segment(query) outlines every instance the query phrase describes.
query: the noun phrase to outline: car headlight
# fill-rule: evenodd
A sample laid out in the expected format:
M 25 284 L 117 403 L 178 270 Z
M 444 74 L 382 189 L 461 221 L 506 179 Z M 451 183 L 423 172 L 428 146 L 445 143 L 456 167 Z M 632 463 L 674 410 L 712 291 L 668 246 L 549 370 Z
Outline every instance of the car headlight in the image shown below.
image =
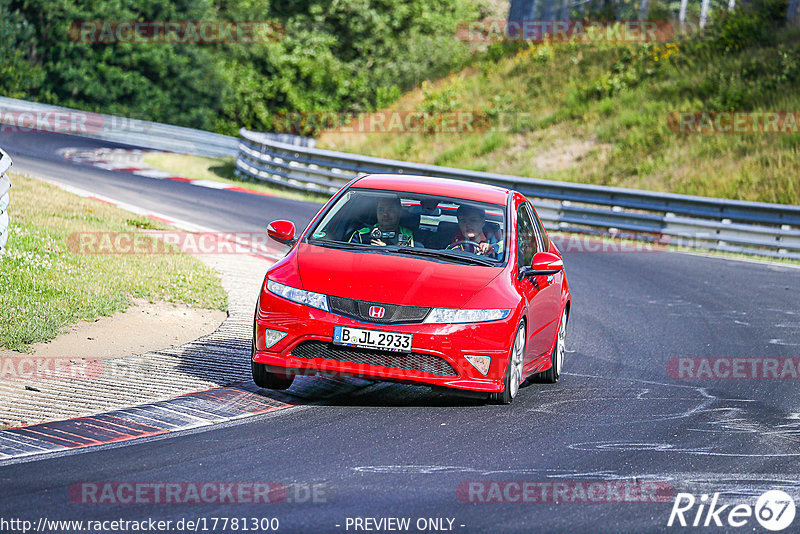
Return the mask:
M 511 309 L 459 309 L 433 308 L 424 321 L 424 323 L 430 324 L 453 323 L 472 323 L 494 321 L 504 319 L 509 315 Z
M 268 280 L 267 284 L 267 288 L 270 292 L 293 302 L 322 310 L 329 311 L 328 301 L 326 295 L 299 289 Z

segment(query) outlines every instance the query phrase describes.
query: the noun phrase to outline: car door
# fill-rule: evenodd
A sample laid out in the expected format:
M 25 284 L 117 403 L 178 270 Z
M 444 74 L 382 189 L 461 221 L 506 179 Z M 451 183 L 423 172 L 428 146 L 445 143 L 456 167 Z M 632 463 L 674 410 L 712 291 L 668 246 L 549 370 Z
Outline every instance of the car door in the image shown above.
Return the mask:
M 561 283 L 563 279 L 563 271 L 555 274 L 534 276 L 540 289 L 538 297 L 540 301 L 540 306 L 547 319 L 542 331 L 539 355 L 549 354 L 556 336 L 561 315 Z M 534 230 L 537 235 L 538 251 L 550 252 L 550 245 L 549 238 L 546 234 L 541 221 L 530 203 L 525 203 L 534 223 Z
M 517 209 L 517 266 L 519 290 L 522 294 L 528 308 L 527 319 L 526 371 L 530 369 L 539 357 L 549 350 L 557 325 L 558 315 L 557 302 L 554 307 L 552 296 L 558 292 L 553 283 L 553 278 L 543 275 L 524 274 L 524 268 L 531 268 L 534 254 L 543 249 L 542 238 L 533 221 L 532 212 L 527 202 L 522 202 Z

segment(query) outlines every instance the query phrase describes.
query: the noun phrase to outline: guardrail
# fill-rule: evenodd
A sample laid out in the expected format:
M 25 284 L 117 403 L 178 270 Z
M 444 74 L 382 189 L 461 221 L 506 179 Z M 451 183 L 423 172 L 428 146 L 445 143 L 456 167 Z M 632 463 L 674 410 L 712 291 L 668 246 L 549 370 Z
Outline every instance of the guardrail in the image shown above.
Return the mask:
M 4 252 L 9 234 L 9 217 L 8 210 L 10 203 L 10 192 L 11 184 L 10 179 L 6 174 L 13 163 L 9 155 L 0 148 L 0 255 Z
M 4 131 L 25 131 L 40 130 L 77 135 L 154 149 L 208 156 L 231 156 L 237 153 L 237 138 L 188 128 L 49 105 L 4 97 L 0 97 L 0 120 L 6 124 Z
M 147 148 L 212 157 L 221 156 L 233 156 L 237 154 L 238 138 L 205 131 L 160 123 L 84 111 L 4 97 L 0 97 L 0 123 L 5 124 L 3 131 L 9 132 L 38 130 L 77 135 Z M 274 139 L 283 143 L 314 146 L 314 139 L 286 134 L 272 134 Z
M 240 132 L 239 151 L 236 163 L 237 173 L 292 189 L 330 194 L 361 173 L 413 174 L 458 179 L 492 184 L 518 190 L 533 200 L 540 216 L 548 229 L 576 232 L 592 232 L 657 241 L 691 247 L 795 259 L 800 259 L 800 207 L 786 205 L 730 200 L 536 179 L 391 160 L 285 144 L 276 141 L 268 134 L 249 131 L 243 128 Z

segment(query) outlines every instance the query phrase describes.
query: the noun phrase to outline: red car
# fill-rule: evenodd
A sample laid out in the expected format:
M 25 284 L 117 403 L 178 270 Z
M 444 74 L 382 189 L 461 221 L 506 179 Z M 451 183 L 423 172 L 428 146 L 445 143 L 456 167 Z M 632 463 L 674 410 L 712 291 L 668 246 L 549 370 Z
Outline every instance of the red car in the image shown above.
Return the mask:
M 447 179 L 401 175 L 368 175 L 349 182 L 324 206 L 298 238 L 292 222 L 279 220 L 268 225 L 268 236 L 292 247 L 286 256 L 267 272 L 255 312 L 252 360 L 253 379 L 258 386 L 273 389 L 287 389 L 297 374 L 329 373 L 442 387 L 465 394 L 487 396 L 498 403 L 511 403 L 525 378 L 556 383 L 562 370 L 571 297 L 560 252 L 548 236 L 531 203 L 520 192 L 488 185 Z

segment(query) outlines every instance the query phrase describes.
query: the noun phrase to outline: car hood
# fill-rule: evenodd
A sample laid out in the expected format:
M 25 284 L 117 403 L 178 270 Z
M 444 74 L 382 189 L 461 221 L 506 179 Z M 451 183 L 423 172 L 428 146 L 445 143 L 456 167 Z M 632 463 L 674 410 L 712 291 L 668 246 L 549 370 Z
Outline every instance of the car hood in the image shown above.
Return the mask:
M 390 304 L 453 308 L 461 307 L 502 272 L 502 267 L 493 267 L 445 263 L 434 260 L 391 254 L 340 250 L 300 243 L 295 251 L 299 275 L 305 290 L 341 297 Z

